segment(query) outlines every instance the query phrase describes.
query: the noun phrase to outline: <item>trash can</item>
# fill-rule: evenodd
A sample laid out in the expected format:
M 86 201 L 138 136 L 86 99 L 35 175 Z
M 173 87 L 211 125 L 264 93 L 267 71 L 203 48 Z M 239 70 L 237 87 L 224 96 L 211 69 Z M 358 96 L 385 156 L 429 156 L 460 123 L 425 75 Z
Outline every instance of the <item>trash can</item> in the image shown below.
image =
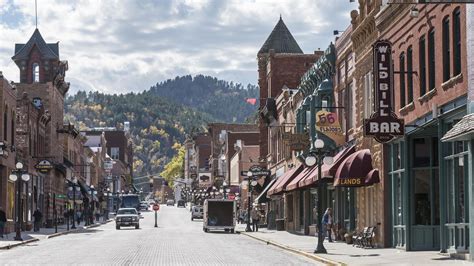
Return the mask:
M 279 231 L 284 231 L 285 229 L 285 219 L 276 219 L 276 230 Z

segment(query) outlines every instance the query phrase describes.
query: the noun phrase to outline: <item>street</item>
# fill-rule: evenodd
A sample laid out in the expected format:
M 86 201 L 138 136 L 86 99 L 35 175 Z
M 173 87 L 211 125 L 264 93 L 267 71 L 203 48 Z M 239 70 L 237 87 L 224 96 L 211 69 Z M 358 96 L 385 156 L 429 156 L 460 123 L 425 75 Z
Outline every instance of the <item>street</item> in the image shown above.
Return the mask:
M 116 230 L 113 222 L 82 232 L 78 232 L 29 244 L 9 250 L 0 250 L 0 264 L 87 264 L 128 265 L 132 264 L 153 265 L 211 265 L 279 265 L 312 265 L 316 262 L 301 256 L 293 254 L 255 240 L 243 235 L 218 232 L 204 233 L 202 229 L 202 220 L 191 221 L 189 209 L 161 205 L 161 209 L 158 213 L 158 228 L 154 228 L 154 212 L 142 212 L 144 217 L 141 221 L 140 229 L 136 231 L 133 227 Z

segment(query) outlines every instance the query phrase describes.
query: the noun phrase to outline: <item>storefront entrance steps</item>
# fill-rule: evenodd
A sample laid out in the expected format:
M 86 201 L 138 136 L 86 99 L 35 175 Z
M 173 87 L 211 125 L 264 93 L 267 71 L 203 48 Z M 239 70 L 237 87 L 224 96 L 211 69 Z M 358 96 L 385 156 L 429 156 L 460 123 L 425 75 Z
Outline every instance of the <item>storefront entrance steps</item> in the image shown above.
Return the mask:
M 260 227 L 258 232 L 245 232 L 245 227 L 236 229 L 242 234 L 264 242 L 303 255 L 328 264 L 337 265 L 429 265 L 433 264 L 438 265 L 463 265 L 470 264 L 468 261 L 456 259 L 440 254 L 436 251 L 411 251 L 409 252 L 394 248 L 369 248 L 367 249 L 354 247 L 343 242 L 336 242 L 330 243 L 325 240 L 324 245 L 328 252 L 327 254 L 313 254 L 314 249 L 316 248 L 317 238 L 313 236 L 307 236 L 294 234 L 284 231 L 268 230 Z

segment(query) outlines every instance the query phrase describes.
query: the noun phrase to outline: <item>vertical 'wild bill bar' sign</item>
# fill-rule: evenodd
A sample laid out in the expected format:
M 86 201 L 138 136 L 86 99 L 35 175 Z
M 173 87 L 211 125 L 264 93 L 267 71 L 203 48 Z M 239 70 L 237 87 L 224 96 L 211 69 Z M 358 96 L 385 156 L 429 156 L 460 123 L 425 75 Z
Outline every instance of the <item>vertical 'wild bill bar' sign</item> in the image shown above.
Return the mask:
M 374 66 L 373 64 L 374 77 L 376 109 L 369 119 L 364 119 L 364 135 L 374 137 L 378 142 L 383 143 L 387 142 L 398 136 L 404 135 L 404 125 L 403 120 L 399 119 L 393 111 L 392 107 L 393 75 L 391 49 L 391 43 L 385 40 L 377 40 L 373 46 L 373 52 Z

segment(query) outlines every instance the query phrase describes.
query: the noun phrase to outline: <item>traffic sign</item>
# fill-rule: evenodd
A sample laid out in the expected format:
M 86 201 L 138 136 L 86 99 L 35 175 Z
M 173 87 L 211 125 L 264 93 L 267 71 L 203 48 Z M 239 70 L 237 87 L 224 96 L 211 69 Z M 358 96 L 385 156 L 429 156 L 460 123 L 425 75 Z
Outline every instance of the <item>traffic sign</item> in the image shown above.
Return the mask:
M 155 204 L 154 206 L 153 204 L 153 209 L 154 211 L 158 211 L 160 208 L 161 207 L 157 204 Z

